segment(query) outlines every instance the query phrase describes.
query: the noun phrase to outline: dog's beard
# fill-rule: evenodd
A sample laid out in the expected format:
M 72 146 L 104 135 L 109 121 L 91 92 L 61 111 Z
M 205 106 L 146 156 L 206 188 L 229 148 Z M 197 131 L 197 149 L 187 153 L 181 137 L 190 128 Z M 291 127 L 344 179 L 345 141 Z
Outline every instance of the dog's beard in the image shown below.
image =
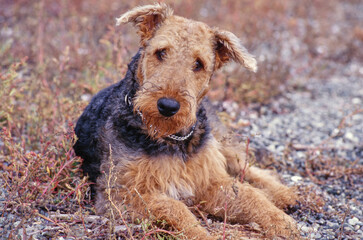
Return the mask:
M 168 97 L 172 97 L 177 100 L 180 104 L 180 110 L 174 115 L 170 117 L 166 117 L 161 115 L 158 110 L 157 105 L 157 100 L 160 98 L 165 96 L 165 93 L 158 91 L 143 91 L 145 92 L 138 93 L 135 99 L 134 104 L 134 111 L 141 116 L 146 129 L 149 136 L 153 139 L 159 139 L 167 136 L 173 134 L 180 133 L 184 133 L 189 131 L 196 121 L 196 111 L 195 106 L 185 99 L 185 97 L 177 96 L 173 96 L 167 95 Z

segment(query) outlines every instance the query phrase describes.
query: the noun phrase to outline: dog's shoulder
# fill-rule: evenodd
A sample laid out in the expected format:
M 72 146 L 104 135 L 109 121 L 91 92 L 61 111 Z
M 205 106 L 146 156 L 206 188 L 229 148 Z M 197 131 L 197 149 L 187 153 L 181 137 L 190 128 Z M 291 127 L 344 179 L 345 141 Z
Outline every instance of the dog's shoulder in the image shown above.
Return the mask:
M 125 96 L 128 94 L 134 94 L 138 86 L 135 80 L 135 73 L 138 63 L 140 56 L 140 50 L 132 59 L 132 60 L 128 66 L 128 70 L 124 79 L 119 82 L 112 85 L 100 91 L 93 97 L 88 105 L 78 120 L 75 130 L 77 136 L 80 137 L 79 135 L 83 131 L 87 132 L 87 128 L 92 128 L 92 131 L 96 131 L 104 126 L 107 119 L 121 108 L 122 109 L 126 108 Z

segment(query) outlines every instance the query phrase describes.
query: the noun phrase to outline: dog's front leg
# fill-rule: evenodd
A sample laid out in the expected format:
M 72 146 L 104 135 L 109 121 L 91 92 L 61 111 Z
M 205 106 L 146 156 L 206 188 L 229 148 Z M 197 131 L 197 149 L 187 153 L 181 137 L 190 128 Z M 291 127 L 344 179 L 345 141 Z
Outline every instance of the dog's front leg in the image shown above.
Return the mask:
M 215 240 L 216 238 L 210 235 L 207 230 L 202 227 L 196 218 L 189 210 L 185 204 L 180 201 L 174 199 L 169 197 L 164 194 L 144 194 L 136 197 L 140 199 L 134 202 L 139 202 L 138 210 L 148 217 L 150 215 L 154 218 L 158 220 L 164 220 L 176 229 L 183 232 L 186 238 L 186 239 L 205 240 Z
M 296 204 L 298 198 L 293 189 L 283 185 L 275 174 L 272 173 L 272 171 L 261 169 L 253 166 L 249 167 L 246 163 L 246 156 L 242 144 L 239 149 L 235 146 L 233 147 L 229 144 L 221 149 L 222 153 L 226 159 L 226 169 L 228 173 L 232 176 L 236 176 L 240 177 L 243 173 L 245 180 L 255 187 L 260 189 L 266 193 L 268 197 L 275 205 L 281 209 L 284 209 L 288 207 Z

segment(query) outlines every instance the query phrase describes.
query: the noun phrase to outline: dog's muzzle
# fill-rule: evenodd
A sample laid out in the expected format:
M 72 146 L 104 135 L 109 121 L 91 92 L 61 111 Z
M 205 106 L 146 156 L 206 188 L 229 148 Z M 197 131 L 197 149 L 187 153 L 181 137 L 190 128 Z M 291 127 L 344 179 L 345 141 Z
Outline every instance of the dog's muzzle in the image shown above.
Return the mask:
M 188 134 L 183 136 L 180 136 L 172 134 L 165 136 L 168 138 L 172 139 L 176 141 L 184 141 L 191 137 L 193 134 L 197 124 L 197 121 L 191 128 Z M 161 102 L 166 101 L 160 99 L 166 99 L 171 100 L 177 102 L 175 103 L 170 103 L 169 101 L 165 104 L 167 105 L 174 105 L 170 108 L 172 108 L 172 110 L 168 110 L 174 112 L 171 116 L 175 115 L 179 110 L 180 108 L 180 104 L 176 100 L 167 98 L 161 98 L 158 100 L 158 105 L 160 100 Z M 126 93 L 124 100 L 126 105 L 131 106 L 132 106 L 132 101 L 130 97 Z M 139 116 L 143 119 L 143 114 L 137 109 L 136 111 Z M 158 106 L 159 112 L 160 112 L 159 106 Z

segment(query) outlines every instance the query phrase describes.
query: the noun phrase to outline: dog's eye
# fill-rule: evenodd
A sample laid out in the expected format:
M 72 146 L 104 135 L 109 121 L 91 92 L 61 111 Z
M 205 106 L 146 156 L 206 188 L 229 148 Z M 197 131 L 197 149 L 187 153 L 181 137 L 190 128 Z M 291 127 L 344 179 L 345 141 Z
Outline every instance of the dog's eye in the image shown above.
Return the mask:
M 156 51 L 155 54 L 157 58 L 159 61 L 163 61 L 166 56 L 166 49 L 160 49 Z
M 203 63 L 202 62 L 200 59 L 197 59 L 194 64 L 193 69 L 194 72 L 197 72 L 203 69 L 204 67 Z

